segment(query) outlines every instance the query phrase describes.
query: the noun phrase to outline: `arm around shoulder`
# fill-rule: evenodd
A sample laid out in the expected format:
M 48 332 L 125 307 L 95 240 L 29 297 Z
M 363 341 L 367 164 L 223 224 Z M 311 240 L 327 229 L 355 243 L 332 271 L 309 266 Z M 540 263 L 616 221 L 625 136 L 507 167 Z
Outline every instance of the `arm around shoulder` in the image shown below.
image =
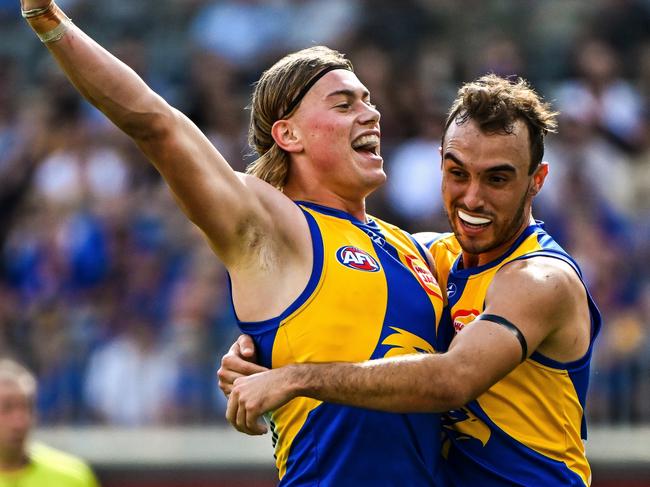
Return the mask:
M 516 368 L 522 362 L 522 344 L 512 330 L 493 321 L 483 320 L 479 318 L 459 332 L 447 353 L 408 355 L 353 364 L 344 363 L 295 365 L 285 374 L 284 383 L 291 384 L 292 396 L 301 395 L 327 401 L 394 412 L 441 412 L 461 406 L 475 399 Z M 540 348 L 552 357 L 562 361 L 562 348 L 551 348 L 557 340 L 558 333 L 562 334 L 561 343 L 576 343 L 567 339 L 567 333 L 572 333 L 571 320 L 580 301 L 580 282 L 565 264 L 559 262 L 545 262 L 540 259 L 516 262 L 499 271 L 488 291 L 487 305 L 484 313 L 500 316 L 517 327 L 527 343 L 527 356 Z

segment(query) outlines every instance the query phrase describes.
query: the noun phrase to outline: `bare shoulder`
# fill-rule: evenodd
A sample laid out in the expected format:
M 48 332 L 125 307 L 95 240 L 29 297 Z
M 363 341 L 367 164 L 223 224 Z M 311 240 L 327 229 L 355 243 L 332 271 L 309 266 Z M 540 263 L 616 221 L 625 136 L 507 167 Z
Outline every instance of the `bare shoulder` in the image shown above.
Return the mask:
M 531 298 L 541 306 L 551 303 L 556 305 L 571 298 L 585 295 L 584 287 L 575 270 L 564 261 L 550 257 L 542 256 L 516 260 L 502 267 L 497 273 L 490 287 L 489 293 L 507 291 L 511 295 Z
M 504 266 L 498 271 L 489 288 L 486 297 L 486 304 L 489 308 L 503 310 L 506 316 L 512 317 L 512 321 L 523 328 L 524 335 L 533 343 L 533 348 L 556 360 L 563 361 L 575 360 L 584 354 L 589 344 L 589 312 L 585 288 L 575 270 L 568 264 L 558 259 L 540 256 L 528 259 L 516 260 Z

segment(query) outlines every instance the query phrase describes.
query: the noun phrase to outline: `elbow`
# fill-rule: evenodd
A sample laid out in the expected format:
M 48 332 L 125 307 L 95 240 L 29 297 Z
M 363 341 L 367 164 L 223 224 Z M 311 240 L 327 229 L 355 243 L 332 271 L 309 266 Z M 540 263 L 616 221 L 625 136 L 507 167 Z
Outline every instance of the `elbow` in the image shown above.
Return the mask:
M 460 387 L 459 389 L 450 394 L 447 399 L 447 403 L 445 406 L 444 411 L 456 409 L 466 405 L 469 402 L 474 399 L 474 396 L 465 389 Z
M 151 102 L 146 104 L 146 109 L 133 112 L 126 116 L 120 127 L 127 135 L 138 143 L 157 143 L 165 139 L 174 133 L 174 128 L 178 123 L 181 114 L 156 94 Z
M 477 396 L 472 386 L 471 379 L 458 372 L 451 373 L 447 376 L 447 380 L 442 383 L 436 395 L 439 399 L 434 406 L 437 412 L 442 412 L 459 408 L 467 404 Z

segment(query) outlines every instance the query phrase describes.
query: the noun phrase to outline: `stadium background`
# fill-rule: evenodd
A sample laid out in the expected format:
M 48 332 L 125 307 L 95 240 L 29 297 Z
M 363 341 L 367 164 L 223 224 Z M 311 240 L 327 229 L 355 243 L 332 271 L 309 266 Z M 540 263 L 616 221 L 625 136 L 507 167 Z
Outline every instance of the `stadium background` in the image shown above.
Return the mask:
M 559 134 L 549 137 L 546 156 L 552 172 L 534 207 L 535 214 L 579 262 L 606 321 L 594 356 L 588 411 L 592 433 L 589 445 L 595 470 L 595 485 L 650 485 L 650 423 L 650 0 L 267 0 L 109 0 L 60 0 L 60 4 L 77 24 L 133 68 L 166 99 L 190 116 L 240 171 L 251 158 L 246 145 L 248 96 L 261 71 L 288 51 L 322 43 L 346 52 L 382 113 L 383 153 L 390 182 L 370 200 L 370 212 L 413 231 L 448 229 L 439 198 L 438 149 L 442 120 L 459 84 L 487 72 L 524 76 L 561 112 Z M 37 371 L 40 388 L 37 407 L 41 426 L 36 436 L 89 458 L 107 486 L 170 486 L 273 485 L 270 438 L 251 439 L 231 433 L 223 424 L 224 400 L 216 390 L 214 376 L 220 357 L 237 334 L 228 299 L 224 271 L 195 228 L 180 214 L 160 178 L 131 144 L 70 88 L 19 15 L 18 0 L 0 0 L 0 352 L 20 357 Z

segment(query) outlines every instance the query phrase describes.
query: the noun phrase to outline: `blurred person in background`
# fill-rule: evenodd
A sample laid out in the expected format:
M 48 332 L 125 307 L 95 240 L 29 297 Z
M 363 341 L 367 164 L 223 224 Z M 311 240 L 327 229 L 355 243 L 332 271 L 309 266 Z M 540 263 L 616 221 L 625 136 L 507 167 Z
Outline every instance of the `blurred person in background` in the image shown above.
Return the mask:
M 558 106 L 564 115 L 577 119 L 591 129 L 623 150 L 633 152 L 637 151 L 642 141 L 642 125 L 643 105 L 641 96 L 634 86 L 621 77 L 621 69 L 617 55 L 611 46 L 604 40 L 594 37 L 583 40 L 577 47 L 575 53 L 575 62 L 576 78 L 561 83 L 557 92 Z
M 416 348 L 432 352 L 443 304 L 442 294 L 426 263 L 427 253 L 408 233 L 366 215 L 366 197 L 386 181 L 380 149 L 379 113 L 370 101 L 370 93 L 354 74 L 351 63 L 339 52 L 319 46 L 289 54 L 266 71 L 256 85 L 252 100 L 250 141 L 260 157 L 249 167 L 248 174 L 237 173 L 196 126 L 153 91 L 134 72 L 84 34 L 50 0 L 22 0 L 23 15 L 78 90 L 137 144 L 165 179 L 187 216 L 201 229 L 230 274 L 233 304 L 242 329 L 255 335 L 263 364 L 271 366 L 310 360 L 357 360 L 401 354 Z M 395 485 L 405 478 L 414 485 L 437 485 L 440 418 L 433 414 L 397 414 L 363 410 L 301 399 L 273 413 L 271 423 L 275 435 L 277 464 L 283 484 L 317 481 L 329 485 Z M 113 376 L 113 386 L 113 395 L 121 394 L 121 383 Z M 113 354 L 113 362 L 121 361 L 127 350 Z M 333 323 L 327 311 L 335 308 L 338 319 Z
M 11 359 L 0 356 L 0 487 L 98 487 L 99 485 L 91 469 L 80 459 L 41 444 L 28 442 L 29 435 L 35 423 L 35 401 L 37 384 L 33 375 L 24 367 Z
M 84 396 L 93 414 L 103 423 L 128 426 L 136 426 L 162 424 L 170 413 L 174 388 L 177 378 L 176 364 L 170 350 L 163 346 L 151 320 L 142 314 L 123 309 L 125 315 L 125 330 L 91 355 L 86 378 Z

